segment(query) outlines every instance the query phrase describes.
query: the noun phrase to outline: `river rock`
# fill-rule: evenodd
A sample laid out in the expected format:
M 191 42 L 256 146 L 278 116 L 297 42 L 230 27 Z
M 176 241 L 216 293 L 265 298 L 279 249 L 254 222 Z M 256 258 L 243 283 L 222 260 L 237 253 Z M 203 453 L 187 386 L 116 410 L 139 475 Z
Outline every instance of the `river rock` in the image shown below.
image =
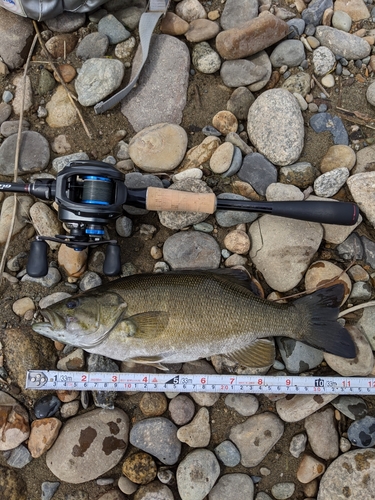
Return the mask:
M 371 500 L 372 494 L 375 488 L 375 477 L 374 473 L 375 467 L 375 451 L 372 449 L 364 450 L 353 450 L 341 455 L 331 463 L 321 480 L 318 493 L 317 500 L 331 500 L 334 498 L 360 498 L 363 500 Z
M 13 110 L 15 114 L 20 115 L 23 106 L 24 111 L 28 111 L 32 107 L 33 101 L 33 91 L 31 85 L 31 81 L 28 75 L 25 80 L 19 76 L 14 78 L 13 83 L 16 86 L 14 98 L 12 102 Z M 22 106 L 23 94 L 25 95 L 23 104 Z
M 94 32 L 95 33 L 90 33 L 86 36 L 82 40 L 77 47 L 76 54 L 80 59 L 85 60 L 92 58 L 98 58 L 102 57 L 106 54 L 109 44 L 109 39 L 104 33 Z
M 304 484 L 308 484 L 312 482 L 316 478 L 323 474 L 325 470 L 325 466 L 323 462 L 310 454 L 306 453 L 303 456 L 298 468 L 297 473 L 297 480 Z
M 375 227 L 375 207 L 373 201 L 373 187 L 375 179 L 375 172 L 365 172 L 363 173 L 359 173 L 349 177 L 347 184 L 353 198 L 355 202 L 359 205 L 360 209 L 364 212 L 367 218 L 373 227 Z
M 218 34 L 219 30 L 218 24 L 214 22 L 207 19 L 197 19 L 190 22 L 189 28 L 185 34 L 187 40 L 192 43 L 197 43 L 208 40 L 214 38 Z
M 181 442 L 186 443 L 193 448 L 202 448 L 208 446 L 211 436 L 211 432 L 209 420 L 209 413 L 207 408 L 200 408 L 199 410 L 191 422 L 188 424 L 179 428 L 177 432 L 177 437 Z
M 47 50 L 54 59 L 62 58 L 65 54 L 67 55 L 71 53 L 74 49 L 77 44 L 78 40 L 77 35 L 69 33 L 64 34 L 59 34 L 48 39 L 45 45 Z
M 3 61 L 7 66 L 11 70 L 19 68 L 25 63 L 33 38 L 33 25 L 31 20 L 14 14 L 5 9 L 1 8 L 0 14 L 0 31 L 1 35 L 0 40 L 0 55 Z
M 321 45 L 328 47 L 333 53 L 348 60 L 352 59 L 356 60 L 365 58 L 370 54 L 371 48 L 367 41 L 355 35 L 327 26 L 318 26 L 315 33 L 316 38 L 320 41 Z
M 46 463 L 53 474 L 61 480 L 69 483 L 78 484 L 95 479 L 115 466 L 121 459 L 127 447 L 128 442 L 129 422 L 128 416 L 120 409 L 116 408 L 110 411 L 99 409 L 90 411 L 82 415 L 74 417 L 67 421 L 51 449 L 47 452 Z
M 331 50 L 327 47 L 323 46 L 324 47 L 318 47 L 313 53 L 313 57 L 314 73 L 319 76 L 323 76 L 330 72 L 334 66 L 336 62 L 335 56 Z
M 308 73 L 300 72 L 293 75 L 286 79 L 282 86 L 285 89 L 292 93 L 297 93 L 304 97 L 310 92 L 311 88 L 311 79 Z
M 250 61 L 258 67 L 257 75 L 264 74 L 259 81 L 257 81 L 254 83 L 250 84 L 248 88 L 252 92 L 256 92 L 262 89 L 266 86 L 270 79 L 272 74 L 272 65 L 268 55 L 265 50 L 261 50 L 261 51 L 247 58 Z
M 158 481 L 154 481 L 146 485 L 143 485 L 138 489 L 134 495 L 134 500 L 175 500 L 172 492 L 168 486 L 164 484 L 162 484 Z M 103 500 L 106 500 L 103 496 Z M 108 499 L 109 500 L 113 499 Z
M 178 125 L 169 123 L 160 123 L 145 128 L 134 136 L 129 143 L 129 147 L 128 151 L 131 159 L 138 167 L 147 172 L 161 172 L 173 170 L 182 160 L 185 154 L 187 145 L 187 135 L 184 129 Z
M 346 168 L 350 171 L 354 166 L 356 162 L 356 155 L 352 148 L 348 146 L 344 145 L 334 145 L 329 148 L 327 152 L 322 159 L 320 165 L 320 171 L 323 173 L 339 168 Z
M 365 2 L 362 0 L 336 0 L 334 4 L 334 12 L 341 11 L 347 13 L 354 22 L 369 18 L 370 14 Z
M 161 417 L 155 417 L 146 419 L 136 423 L 132 428 L 129 437 L 130 443 L 143 451 L 152 455 L 159 459 L 163 464 L 172 465 L 177 462 L 181 451 L 181 443 L 177 437 L 177 428 L 172 422 L 165 418 Z
M 62 424 L 62 422 L 56 418 L 52 417 L 53 418 L 45 418 L 36 420 L 32 422 L 30 436 L 28 442 L 28 447 L 33 458 L 37 458 L 51 448 L 57 437 Z
M 338 396 L 335 394 L 327 394 L 305 395 L 294 395 L 290 394 L 284 398 L 280 399 L 276 402 L 276 410 L 281 419 L 285 422 L 297 422 L 316 412 Z
M 176 14 L 187 22 L 190 23 L 196 19 L 203 19 L 207 18 L 207 14 L 204 8 L 201 3 L 197 0 L 183 0 L 176 5 Z
M 221 259 L 221 253 L 220 248 L 216 240 L 208 234 L 197 231 L 185 231 L 174 234 L 165 241 L 163 248 L 163 253 L 164 259 L 170 266 L 173 270 L 184 269 L 218 269 Z
M 76 110 L 74 106 L 71 102 L 65 89 L 61 84 L 56 89 L 50 100 L 46 105 L 46 108 L 48 112 L 46 119 L 47 124 L 52 128 L 67 127 L 72 125 L 77 122 L 78 118 Z
M 183 42 L 174 37 L 167 35 L 153 35 L 150 46 L 149 55 L 138 80 L 137 85 L 122 102 L 121 111 L 126 117 L 137 132 L 149 126 L 164 122 L 172 124 L 180 124 L 182 120 L 182 113 L 186 104 L 190 64 L 190 57 L 189 50 Z M 141 48 L 139 46 L 133 61 L 131 79 L 138 73 L 142 60 Z M 168 85 L 164 84 L 166 74 L 174 76 L 168 80 Z
M 124 75 L 124 66 L 122 62 L 116 59 L 93 58 L 85 61 L 82 66 L 78 76 L 75 81 L 75 86 L 80 104 L 84 106 L 91 106 L 96 104 L 109 95 L 120 86 Z
M 300 65 L 305 58 L 305 53 L 304 46 L 302 42 L 298 40 L 284 40 L 275 47 L 270 56 L 270 60 L 274 68 L 279 68 L 284 65 L 291 67 L 295 67 Z
M 321 23 L 323 16 L 324 12 L 328 9 L 333 7 L 333 0 L 319 0 L 311 3 L 302 13 L 302 18 L 308 26 L 310 24 L 316 26 Z
M 124 41 L 132 35 L 130 33 L 120 21 L 112 14 L 109 14 L 101 19 L 98 24 L 98 32 L 106 35 L 109 41 L 109 44 L 114 45 Z
M 322 240 L 323 230 L 320 224 L 294 220 L 279 217 L 275 218 L 270 215 L 266 215 L 250 226 L 249 234 L 251 241 L 250 257 L 259 271 L 263 273 L 264 278 L 271 288 L 281 292 L 288 291 L 298 284 L 302 278 Z
M 329 171 L 319 176 L 314 182 L 314 191 L 317 196 L 326 197 L 328 198 L 334 196 L 345 183 L 349 176 L 349 172 L 347 168 L 341 167 Z
M 341 284 L 343 287 L 344 295 L 340 305 L 345 303 L 350 294 L 352 287 L 351 281 L 348 275 L 338 266 L 329 261 L 317 260 L 310 266 L 305 275 L 305 287 L 306 291 L 312 291 L 317 288 L 331 286 L 337 284 Z
M 250 140 L 265 157 L 274 164 L 282 166 L 291 164 L 298 160 L 304 144 L 304 131 L 303 120 L 300 108 L 295 98 L 286 89 L 272 89 L 265 92 L 258 97 L 249 109 L 247 130 Z M 270 113 L 275 119 L 269 120 Z M 273 136 L 276 140 L 271 140 Z
M 24 131 L 22 133 L 18 172 L 22 174 L 42 171 L 47 167 L 50 159 L 50 151 L 48 142 L 40 133 L 33 131 Z M 13 134 L 4 140 L 0 147 L 0 174 L 7 176 L 13 176 L 14 172 L 15 153 L 18 134 Z
M 186 170 L 193 168 L 197 168 L 210 159 L 215 150 L 219 147 L 220 143 L 220 139 L 212 135 L 207 137 L 203 140 L 201 144 L 192 148 L 187 151 L 181 167 L 179 170 L 180 172 Z
M 274 44 L 286 36 L 289 30 L 287 23 L 267 12 L 245 23 L 238 27 L 223 31 L 216 36 L 216 48 L 223 59 L 231 60 L 244 58 L 253 55 Z
M 0 441 L 0 449 L 1 451 L 14 449 L 28 438 L 30 433 L 29 420 L 27 412 L 15 399 L 5 392 L 0 391 L 0 431 L 2 437 Z
M 203 500 L 211 490 L 220 474 L 220 466 L 214 454 L 210 451 L 206 449 L 198 449 L 189 453 L 178 465 L 176 477 L 178 490 L 180 495 L 183 500 Z
M 329 460 L 337 457 L 339 452 L 339 437 L 336 429 L 334 415 L 334 410 L 329 407 L 319 412 L 317 412 L 309 416 L 305 420 L 305 427 L 312 451 L 319 457 L 325 460 Z
M 46 20 L 45 22 L 49 30 L 61 33 L 66 33 L 73 32 L 77 30 L 85 24 L 86 18 L 86 13 L 66 12 L 59 15 L 58 15 L 51 19 Z
M 14 196 L 8 196 L 2 203 L 0 218 L 0 244 L 6 243 L 13 218 L 14 200 Z M 28 223 L 28 216 L 30 208 L 33 203 L 33 199 L 28 196 L 18 196 L 17 197 L 18 208 L 16 212 L 15 222 L 13 228 L 13 235 L 20 233 L 25 228 Z
M 238 27 L 257 17 L 259 8 L 257 0 L 226 0 L 223 11 L 220 18 L 220 24 L 223 30 L 227 30 Z
M 126 458 L 122 466 L 122 472 L 128 479 L 134 483 L 139 484 L 145 484 L 149 483 L 155 479 L 157 472 L 157 468 L 155 462 L 152 457 L 148 454 L 143 452 L 137 452 L 132 454 Z
M 43 235 L 51 237 L 55 237 L 55 235 L 63 233 L 62 225 L 57 216 L 56 212 L 43 202 L 35 202 L 30 209 L 30 215 L 35 228 L 37 233 Z M 56 242 L 51 241 L 47 241 L 47 243 L 51 249 L 56 250 L 60 244 Z
M 175 36 L 179 36 L 184 35 L 188 31 L 189 27 L 189 23 L 184 20 L 180 17 L 174 13 L 169 10 L 162 19 L 160 26 L 160 31 L 164 34 Z
M 233 473 L 231 474 L 226 474 L 220 477 L 219 481 L 215 485 L 210 492 L 208 498 L 210 500 L 216 500 L 229 499 L 238 497 L 238 493 L 241 492 L 241 496 L 242 496 L 248 500 L 252 500 L 254 493 L 254 483 L 249 475 L 242 473 Z
M 367 405 L 365 401 L 361 398 L 357 396 L 352 396 L 340 396 L 333 401 L 332 405 L 343 414 L 352 420 L 356 420 L 361 419 L 366 416 L 367 412 Z

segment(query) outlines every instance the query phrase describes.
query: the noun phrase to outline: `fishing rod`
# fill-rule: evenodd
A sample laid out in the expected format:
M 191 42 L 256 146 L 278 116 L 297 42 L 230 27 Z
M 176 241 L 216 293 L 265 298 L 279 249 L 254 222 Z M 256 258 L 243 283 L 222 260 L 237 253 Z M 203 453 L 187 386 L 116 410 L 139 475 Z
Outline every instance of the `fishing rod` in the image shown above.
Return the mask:
M 104 274 L 111 276 L 119 275 L 121 269 L 120 248 L 116 240 L 104 240 L 105 225 L 121 216 L 125 205 L 156 211 L 182 211 L 212 214 L 217 210 L 229 210 L 255 212 L 320 223 L 346 225 L 353 225 L 358 221 L 359 209 L 356 204 L 348 202 L 316 201 L 296 201 L 256 202 L 249 200 L 218 199 L 214 193 L 194 193 L 161 188 L 149 187 L 145 189 L 130 189 L 125 186 L 125 175 L 112 166 L 103 162 L 91 160 L 80 160 L 71 163 L 59 172 L 56 179 L 40 179 L 28 184 L 18 182 L 0 183 L 0 192 L 27 193 L 43 200 L 55 201 L 58 206 L 58 218 L 65 224 L 69 231 L 69 235 L 56 235 L 54 238 L 40 235 L 31 243 L 27 271 L 30 276 L 37 277 L 45 276 L 48 272 L 47 249 L 47 240 L 64 244 L 77 251 L 94 245 L 107 244 L 103 270 Z

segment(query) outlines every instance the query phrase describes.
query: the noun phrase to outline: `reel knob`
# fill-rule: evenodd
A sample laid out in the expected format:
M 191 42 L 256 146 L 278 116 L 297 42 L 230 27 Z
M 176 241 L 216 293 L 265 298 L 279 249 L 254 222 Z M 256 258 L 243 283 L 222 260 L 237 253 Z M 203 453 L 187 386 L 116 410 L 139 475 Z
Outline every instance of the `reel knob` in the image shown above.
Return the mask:
M 48 246 L 46 242 L 42 240 L 36 240 L 31 243 L 29 257 L 28 262 L 26 268 L 27 274 L 32 277 L 42 277 L 48 274 L 48 265 L 47 254 Z
M 120 274 L 121 270 L 121 261 L 120 246 L 117 244 L 111 243 L 107 245 L 103 267 L 103 271 L 105 275 L 110 276 L 115 276 Z

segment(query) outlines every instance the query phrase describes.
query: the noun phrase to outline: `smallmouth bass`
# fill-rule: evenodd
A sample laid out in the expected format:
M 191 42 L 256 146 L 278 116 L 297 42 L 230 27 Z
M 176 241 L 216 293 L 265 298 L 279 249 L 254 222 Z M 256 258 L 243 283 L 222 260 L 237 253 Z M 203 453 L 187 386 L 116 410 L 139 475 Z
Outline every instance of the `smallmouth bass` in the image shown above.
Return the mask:
M 55 340 L 82 348 L 89 352 L 103 355 L 116 360 L 132 360 L 166 369 L 162 364 L 185 362 L 216 355 L 223 354 L 245 366 L 258 367 L 272 365 L 275 355 L 274 342 L 269 337 L 284 336 L 304 342 L 323 351 L 347 358 L 354 358 L 356 354 L 355 346 L 347 330 L 336 321 L 344 291 L 340 284 L 325 288 L 286 304 L 280 304 L 259 298 L 250 290 L 251 282 L 244 271 L 225 270 L 221 271 L 185 271 L 160 274 L 142 274 L 121 278 L 54 304 L 40 311 L 46 322 L 33 324 L 34 331 Z

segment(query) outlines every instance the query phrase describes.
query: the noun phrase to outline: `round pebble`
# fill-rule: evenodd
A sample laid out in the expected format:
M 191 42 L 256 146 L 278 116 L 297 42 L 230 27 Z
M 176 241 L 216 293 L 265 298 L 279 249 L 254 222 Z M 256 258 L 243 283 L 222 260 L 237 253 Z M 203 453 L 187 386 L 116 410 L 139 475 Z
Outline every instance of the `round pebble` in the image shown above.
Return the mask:
M 162 415 L 167 409 L 167 400 L 163 393 L 156 393 L 150 392 L 152 393 L 146 393 L 143 395 L 139 404 L 139 408 L 146 417 L 154 417 Z
M 177 425 L 181 426 L 187 424 L 193 418 L 195 411 L 195 407 L 194 403 L 188 396 L 182 395 L 178 395 L 170 401 L 168 408 L 172 421 Z
M 149 454 L 142 452 L 138 452 L 126 458 L 123 464 L 122 468 L 122 472 L 128 479 L 134 483 L 139 484 L 147 484 L 154 480 L 156 476 L 157 472 L 157 467 L 153 459 Z

